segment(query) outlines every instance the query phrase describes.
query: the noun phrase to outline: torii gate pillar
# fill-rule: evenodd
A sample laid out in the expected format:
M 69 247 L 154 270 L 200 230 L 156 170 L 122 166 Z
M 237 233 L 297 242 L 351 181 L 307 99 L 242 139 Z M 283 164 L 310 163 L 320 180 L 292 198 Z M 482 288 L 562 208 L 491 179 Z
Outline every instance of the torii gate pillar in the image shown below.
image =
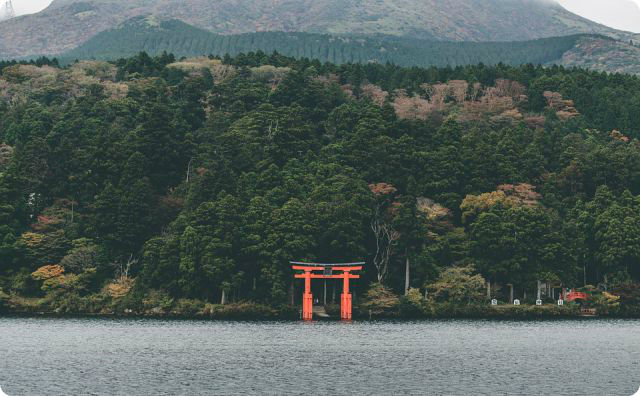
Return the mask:
M 313 297 L 311 291 L 311 271 L 304 271 L 305 286 L 305 290 L 303 296 L 303 320 L 312 320 L 313 310 Z
M 352 296 L 349 290 L 349 282 L 350 276 L 349 272 L 345 272 L 343 279 L 343 292 L 341 295 L 341 319 L 348 320 L 352 320 Z

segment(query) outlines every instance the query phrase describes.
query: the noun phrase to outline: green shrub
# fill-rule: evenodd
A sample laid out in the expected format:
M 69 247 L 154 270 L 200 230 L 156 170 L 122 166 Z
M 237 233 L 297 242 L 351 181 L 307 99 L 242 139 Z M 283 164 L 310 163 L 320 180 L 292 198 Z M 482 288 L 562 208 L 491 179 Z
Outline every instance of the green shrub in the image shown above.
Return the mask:
M 192 299 L 179 299 L 172 308 L 171 312 L 173 315 L 184 316 L 194 316 L 203 315 L 205 307 L 205 302 L 200 300 Z
M 208 304 L 206 314 L 210 317 L 216 319 L 234 319 L 255 320 L 274 319 L 278 318 L 285 319 L 295 319 L 298 317 L 296 308 L 291 306 L 282 306 L 277 308 L 252 302 L 241 302 L 224 305 L 215 304 L 217 305 Z
M 399 316 L 400 300 L 396 294 L 382 284 L 378 283 L 374 283 L 365 294 L 363 303 L 360 306 L 361 314 L 366 316 L 369 315 L 379 317 L 394 317 Z
M 411 288 L 405 296 L 400 297 L 400 316 L 408 318 L 416 318 L 425 316 L 426 312 L 425 306 L 427 302 L 424 298 L 419 289 Z
M 7 311 L 8 309 L 8 304 L 9 296 L 4 293 L 2 289 L 0 289 L 0 313 L 3 313 Z
M 11 277 L 10 282 L 11 286 L 10 287 L 12 292 L 17 293 L 21 295 L 26 296 L 42 295 L 39 285 L 32 277 L 30 271 L 23 269 Z
M 121 298 L 115 299 L 111 298 L 107 293 L 101 293 L 106 298 L 110 298 L 112 306 L 112 312 L 120 314 L 141 314 L 144 310 L 144 300 L 146 296 L 142 290 L 134 288 L 129 293 L 125 295 Z
M 174 300 L 166 291 L 160 290 L 151 290 L 147 292 L 143 302 L 145 313 L 156 314 L 160 314 L 165 313 L 170 311 L 174 304 Z
M 442 302 L 465 303 L 470 304 L 484 300 L 486 283 L 485 279 L 480 275 L 476 273 L 474 267 L 452 267 L 443 271 L 437 281 L 427 286 L 430 293 L 429 297 L 438 302 Z
M 598 314 L 602 315 L 615 314 L 620 311 L 620 297 L 613 294 L 606 292 L 599 294 L 593 294 L 588 301 L 588 306 L 596 309 Z

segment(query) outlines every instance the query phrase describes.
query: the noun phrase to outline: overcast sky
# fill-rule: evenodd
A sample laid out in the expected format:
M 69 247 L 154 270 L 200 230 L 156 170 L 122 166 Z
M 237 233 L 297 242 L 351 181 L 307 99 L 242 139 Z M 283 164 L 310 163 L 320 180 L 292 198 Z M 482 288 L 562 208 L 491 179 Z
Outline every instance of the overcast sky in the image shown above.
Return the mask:
M 634 2 L 640 7 L 640 0 L 557 0 L 566 8 L 573 12 L 595 21 L 615 28 L 638 32 L 640 33 L 640 8 L 636 10 L 629 7 L 630 3 Z M 43 9 L 52 2 L 50 0 L 12 0 L 15 10 L 18 15 L 37 12 Z
M 614 28 L 633 32 L 640 33 L 640 0 L 558 0 L 565 8 L 573 12 L 586 18 Z
M 53 0 L 11 0 L 16 13 L 18 15 L 37 12 L 43 9 L 50 4 Z M 4 3 L 4 1 L 1 2 Z

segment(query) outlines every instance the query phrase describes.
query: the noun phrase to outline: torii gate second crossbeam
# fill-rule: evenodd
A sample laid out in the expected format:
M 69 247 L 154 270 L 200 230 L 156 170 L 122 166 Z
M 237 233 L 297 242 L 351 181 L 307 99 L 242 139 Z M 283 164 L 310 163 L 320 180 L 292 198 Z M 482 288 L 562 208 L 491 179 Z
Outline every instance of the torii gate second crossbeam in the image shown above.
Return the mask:
M 302 273 L 296 273 L 294 278 L 305 279 L 305 290 L 303 296 L 303 320 L 312 320 L 313 316 L 313 299 L 311 291 L 311 279 L 343 279 L 343 292 L 341 295 L 341 319 L 346 320 L 351 320 L 352 316 L 352 296 L 349 290 L 349 279 L 359 279 L 361 275 L 352 274 L 351 271 L 358 271 L 362 270 L 364 263 L 362 262 L 355 263 L 333 264 L 305 263 L 303 262 L 291 262 L 294 271 L 302 271 Z M 342 273 L 333 275 L 333 271 L 341 271 Z M 323 273 L 315 273 L 321 271 Z

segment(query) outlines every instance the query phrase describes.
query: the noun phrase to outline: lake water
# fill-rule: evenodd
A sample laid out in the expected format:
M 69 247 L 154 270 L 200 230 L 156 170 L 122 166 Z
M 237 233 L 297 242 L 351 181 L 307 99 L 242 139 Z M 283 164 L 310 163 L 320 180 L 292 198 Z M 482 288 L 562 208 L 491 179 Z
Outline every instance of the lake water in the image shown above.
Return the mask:
M 599 320 L 523 322 L 470 321 L 390 322 L 232 322 L 84 319 L 0 318 L 0 386 L 9 396 L 30 395 L 103 395 L 342 394 L 500 395 L 633 395 L 640 385 L 640 321 Z

